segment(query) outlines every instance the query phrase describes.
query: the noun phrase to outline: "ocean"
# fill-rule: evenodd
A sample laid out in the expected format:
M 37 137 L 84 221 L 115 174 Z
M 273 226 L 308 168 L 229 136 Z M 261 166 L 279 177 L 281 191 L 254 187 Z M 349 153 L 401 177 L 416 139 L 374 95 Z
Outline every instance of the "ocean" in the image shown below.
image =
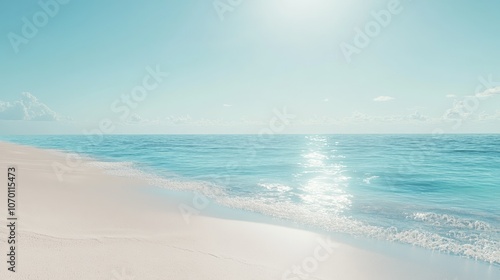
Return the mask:
M 92 158 L 92 164 L 105 169 L 110 173 L 146 178 L 153 186 L 179 191 L 198 192 L 208 197 L 216 204 L 259 214 L 327 232 L 413 245 L 432 250 L 470 258 L 496 265 L 500 265 L 500 135 L 222 135 L 109 135 L 97 140 L 81 135 L 61 136 L 0 136 L 1 140 L 43 148 L 60 150 Z

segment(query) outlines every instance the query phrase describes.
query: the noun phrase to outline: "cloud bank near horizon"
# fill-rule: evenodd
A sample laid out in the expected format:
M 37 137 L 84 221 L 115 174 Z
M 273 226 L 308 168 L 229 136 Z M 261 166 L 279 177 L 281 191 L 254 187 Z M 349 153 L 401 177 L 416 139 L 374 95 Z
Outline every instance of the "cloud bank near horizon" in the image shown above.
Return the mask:
M 57 113 L 50 108 L 45 104 L 39 101 L 37 97 L 28 92 L 23 92 L 20 99 L 12 102 L 0 100 L 0 120 L 11 120 L 34 121 L 58 121 L 66 119 L 66 118 Z

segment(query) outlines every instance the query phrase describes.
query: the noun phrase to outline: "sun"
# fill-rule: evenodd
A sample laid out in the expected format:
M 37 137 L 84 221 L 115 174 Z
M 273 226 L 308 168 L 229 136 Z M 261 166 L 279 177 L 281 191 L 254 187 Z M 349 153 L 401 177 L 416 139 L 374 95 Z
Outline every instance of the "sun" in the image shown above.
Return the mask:
M 260 5 L 255 5 L 257 8 L 255 15 L 256 19 L 270 34 L 280 34 L 279 38 L 283 39 L 298 38 L 303 35 L 309 34 L 313 37 L 317 35 L 318 30 L 324 30 L 336 25 L 346 18 L 346 14 L 350 13 L 350 9 L 353 4 L 346 0 L 265 0 L 259 1 Z M 302 39 L 300 41 L 305 44 L 309 44 L 312 42 Z

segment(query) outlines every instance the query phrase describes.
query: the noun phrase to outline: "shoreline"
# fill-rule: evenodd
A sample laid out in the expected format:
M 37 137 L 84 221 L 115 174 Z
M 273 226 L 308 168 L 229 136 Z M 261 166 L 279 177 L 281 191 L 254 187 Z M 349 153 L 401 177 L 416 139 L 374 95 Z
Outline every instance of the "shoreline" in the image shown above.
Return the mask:
M 451 255 L 428 252 L 435 260 L 425 260 L 426 256 L 420 256 L 425 249 L 416 248 L 407 250 L 395 243 L 396 253 L 383 254 L 377 250 L 362 248 L 338 240 L 332 241 L 326 235 L 304 229 L 211 216 L 195 205 L 203 205 L 203 198 L 189 205 L 170 196 L 155 195 L 154 191 L 146 191 L 144 187 L 150 187 L 147 181 L 123 176 L 106 174 L 104 170 L 88 164 L 83 164 L 71 172 L 65 173 L 63 181 L 59 181 L 52 167 L 53 162 L 65 162 L 66 153 L 53 150 L 46 150 L 4 142 L 0 142 L 0 163 L 1 181 L 6 182 L 5 173 L 9 165 L 17 165 L 19 185 L 18 270 L 14 275 L 6 270 L 5 264 L 0 270 L 0 276 L 6 275 L 8 279 L 100 279 L 163 279 L 299 279 L 307 276 L 311 279 L 496 279 L 500 273 L 498 267 Z M 0 226 L 0 253 L 5 257 L 7 228 Z M 7 222 L 5 205 L 1 203 L 0 220 L 3 226 Z M 184 204 L 185 213 L 192 213 L 189 224 L 179 210 L 179 206 Z M 0 192 L 0 200 L 6 201 L 7 190 Z M 373 247 L 383 247 L 388 244 L 377 245 L 373 240 Z

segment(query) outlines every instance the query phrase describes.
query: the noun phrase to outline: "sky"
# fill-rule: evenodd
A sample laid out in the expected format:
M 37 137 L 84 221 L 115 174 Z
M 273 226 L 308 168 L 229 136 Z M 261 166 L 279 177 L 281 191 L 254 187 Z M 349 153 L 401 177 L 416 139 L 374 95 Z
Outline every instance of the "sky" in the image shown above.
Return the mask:
M 230 133 L 500 133 L 500 31 L 500 1 L 430 0 L 343 1 L 339 0 L 237 0 L 146 1 L 48 0 L 35 1 L 20 0 L 0 2 L 0 134 L 161 133 Z

